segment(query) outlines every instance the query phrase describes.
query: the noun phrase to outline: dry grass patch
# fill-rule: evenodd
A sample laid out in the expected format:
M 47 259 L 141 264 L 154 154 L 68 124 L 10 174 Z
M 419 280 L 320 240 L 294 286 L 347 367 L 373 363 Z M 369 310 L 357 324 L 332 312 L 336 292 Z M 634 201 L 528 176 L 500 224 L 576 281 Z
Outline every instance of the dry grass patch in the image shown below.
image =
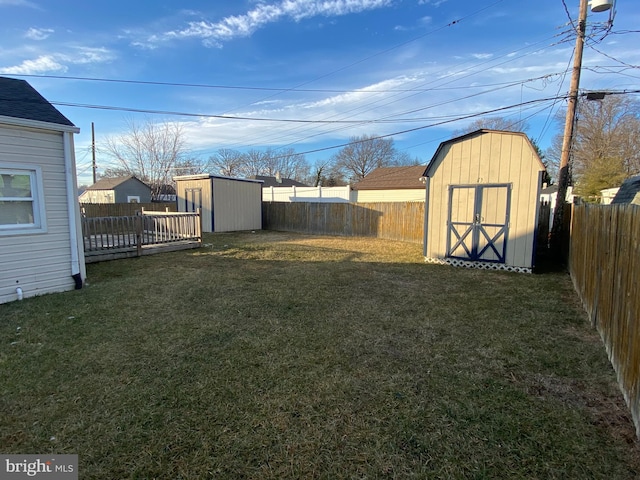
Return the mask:
M 203 249 L 90 265 L 88 288 L 0 306 L 0 450 L 9 453 L 78 453 L 82 478 L 634 478 L 639 474 L 638 449 L 625 433 L 634 431 L 620 416 L 620 396 L 602 346 L 596 342 L 574 298 L 569 279 L 564 274 L 528 275 L 468 270 L 422 264 L 421 246 L 369 239 L 318 237 L 272 232 L 208 235 Z

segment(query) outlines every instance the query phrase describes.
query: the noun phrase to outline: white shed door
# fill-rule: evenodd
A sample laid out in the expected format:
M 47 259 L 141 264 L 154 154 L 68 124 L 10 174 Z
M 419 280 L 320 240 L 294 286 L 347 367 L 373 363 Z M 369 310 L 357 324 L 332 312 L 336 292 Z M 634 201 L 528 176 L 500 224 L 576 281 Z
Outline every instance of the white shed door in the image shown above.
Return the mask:
M 451 186 L 449 192 L 449 204 L 447 238 L 447 257 L 473 261 L 481 261 L 499 263 L 505 263 L 506 244 L 507 245 L 511 187 L 506 184 L 491 185 Z

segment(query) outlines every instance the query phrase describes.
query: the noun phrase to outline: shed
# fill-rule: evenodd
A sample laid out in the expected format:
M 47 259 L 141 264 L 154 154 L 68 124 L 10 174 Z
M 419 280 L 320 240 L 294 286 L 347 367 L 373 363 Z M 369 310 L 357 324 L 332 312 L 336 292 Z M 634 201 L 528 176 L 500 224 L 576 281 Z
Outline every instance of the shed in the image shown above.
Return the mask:
M 205 174 L 173 177 L 176 184 L 177 206 L 179 212 L 194 212 L 200 209 L 201 213 L 203 232 L 223 232 L 262 229 L 262 181 L 249 179 L 243 179 Z
M 623 183 L 610 204 L 631 204 L 640 205 L 640 175 L 626 179 Z
M 110 204 L 117 203 L 147 203 L 151 202 L 151 187 L 132 175 L 100 179 L 94 184 L 88 187 L 80 196 L 80 203 Z
M 533 145 L 524 133 L 482 129 L 441 143 L 425 171 L 426 183 L 426 197 L 423 253 L 427 262 L 526 272 L 531 272 L 534 265 L 535 244 L 542 176 L 545 169 Z
M 25 81 L 0 76 L 0 303 L 42 294 L 81 288 L 86 275 L 81 230 L 81 221 L 77 196 L 76 174 L 73 135 L 80 130 Z
M 400 202 L 425 201 L 425 190 L 423 174 L 425 169 L 424 165 L 406 166 L 384 167 L 377 168 L 368 174 L 363 179 L 352 186 L 351 201 L 360 203 L 369 202 Z

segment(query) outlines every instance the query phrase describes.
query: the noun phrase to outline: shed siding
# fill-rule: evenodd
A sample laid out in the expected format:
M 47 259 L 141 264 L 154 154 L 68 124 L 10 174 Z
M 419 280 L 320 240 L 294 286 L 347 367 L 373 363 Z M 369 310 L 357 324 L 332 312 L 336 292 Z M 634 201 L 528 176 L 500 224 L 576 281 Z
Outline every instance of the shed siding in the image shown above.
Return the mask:
M 21 287 L 25 297 L 73 289 L 75 284 L 71 276 L 71 248 L 69 231 L 70 227 L 68 215 L 62 133 L 55 133 L 32 129 L 20 129 L 4 125 L 0 127 L 0 163 L 18 163 L 27 167 L 40 165 L 44 190 L 44 204 L 47 227 L 47 233 L 0 236 L 0 303 L 16 300 L 16 287 Z
M 446 258 L 449 187 L 455 185 L 507 184 L 511 186 L 511 199 L 508 236 L 505 263 L 512 266 L 528 268 L 532 268 L 532 260 L 535 228 L 537 220 L 537 201 L 542 167 L 534 150 L 523 135 L 497 132 L 483 132 L 443 146 L 430 168 L 427 244 L 426 254 L 428 258 Z M 494 203 L 487 207 L 493 209 L 490 213 L 493 217 L 499 214 L 494 210 L 505 206 Z
M 176 185 L 177 202 L 178 212 L 184 212 L 188 211 L 187 206 L 187 190 L 200 189 L 201 195 L 201 214 L 202 228 L 204 232 L 213 232 L 213 218 L 212 183 L 210 178 L 203 178 L 201 179 L 177 180 Z
M 351 192 L 351 201 L 355 203 L 395 202 L 424 202 L 425 198 L 425 191 L 423 187 L 419 189 L 406 189 L 384 190 L 355 190 Z
M 262 229 L 261 215 L 262 187 L 261 183 L 240 181 L 231 179 L 213 178 L 213 197 L 215 232 L 223 232 Z

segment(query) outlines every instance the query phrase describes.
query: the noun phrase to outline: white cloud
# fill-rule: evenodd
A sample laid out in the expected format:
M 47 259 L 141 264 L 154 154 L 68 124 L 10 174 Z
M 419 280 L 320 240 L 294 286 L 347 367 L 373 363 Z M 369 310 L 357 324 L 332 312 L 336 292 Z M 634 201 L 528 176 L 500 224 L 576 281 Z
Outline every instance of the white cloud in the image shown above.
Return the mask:
M 475 53 L 471 56 L 479 60 L 483 60 L 492 58 L 494 55 L 490 53 Z
M 72 53 L 59 53 L 42 55 L 34 59 L 25 60 L 21 63 L 16 65 L 2 68 L 0 66 L 0 73 L 9 74 L 40 74 L 54 72 L 67 72 L 70 65 L 81 65 L 103 63 L 113 60 L 115 56 L 109 49 L 101 48 L 76 47 Z
M 202 38 L 208 46 L 220 46 L 222 42 L 239 37 L 246 37 L 251 35 L 260 28 L 283 19 L 290 19 L 296 21 L 317 16 L 324 16 L 328 17 L 339 16 L 385 7 L 391 5 L 393 0 L 283 0 L 279 3 L 271 4 L 260 3 L 244 14 L 226 17 L 217 22 L 202 21 L 190 22 L 187 28 L 165 33 L 165 38 Z
M 419 0 L 418 3 L 420 5 L 431 5 L 435 7 L 438 7 L 443 4 L 448 0 Z
M 41 29 L 31 27 L 33 28 L 29 28 L 25 34 L 25 37 L 31 40 L 41 41 L 47 39 L 50 35 L 54 33 L 54 29 Z
M 26 0 L 0 0 L 0 7 L 7 6 L 26 7 L 36 9 L 41 9 L 38 5 L 33 2 Z
M 21 64 L 9 67 L 0 68 L 0 73 L 7 74 L 37 74 L 49 72 L 66 72 L 68 68 L 55 60 L 52 56 L 45 55 L 39 57 L 34 60 L 24 60 Z

